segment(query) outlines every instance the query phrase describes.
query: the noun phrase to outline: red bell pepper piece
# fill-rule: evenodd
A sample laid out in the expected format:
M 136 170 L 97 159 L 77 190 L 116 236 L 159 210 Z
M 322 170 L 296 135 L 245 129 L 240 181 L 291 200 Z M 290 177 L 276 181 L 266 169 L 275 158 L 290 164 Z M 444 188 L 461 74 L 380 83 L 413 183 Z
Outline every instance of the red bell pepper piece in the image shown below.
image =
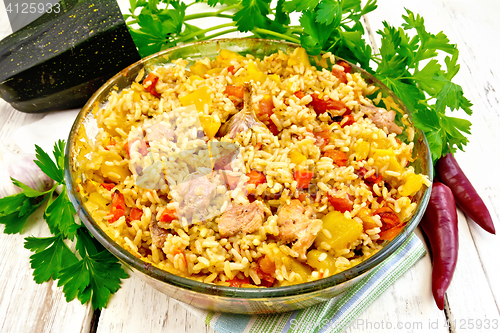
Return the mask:
M 118 191 L 114 191 L 112 195 L 111 209 L 110 211 L 113 216 L 112 217 L 109 221 L 110 223 L 115 222 L 120 218 L 125 215 L 125 211 L 126 207 L 125 202 L 124 195 Z
M 159 79 L 159 77 L 152 73 L 149 73 L 147 77 L 144 79 L 143 84 L 146 90 L 154 96 L 157 97 L 161 97 L 161 94 L 157 92 L 156 87 L 156 85 Z

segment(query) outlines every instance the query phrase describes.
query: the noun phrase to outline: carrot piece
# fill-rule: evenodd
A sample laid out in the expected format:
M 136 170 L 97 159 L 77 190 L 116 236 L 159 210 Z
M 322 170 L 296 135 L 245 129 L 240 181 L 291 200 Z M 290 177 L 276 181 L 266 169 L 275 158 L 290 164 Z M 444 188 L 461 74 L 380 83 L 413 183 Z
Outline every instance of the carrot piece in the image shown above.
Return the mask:
M 258 260 L 258 264 L 261 270 L 265 273 L 270 274 L 274 274 L 275 272 L 275 265 L 274 261 L 270 259 L 268 255 L 265 255 Z
M 320 147 L 321 149 L 325 147 L 325 146 L 329 144 L 332 134 L 330 130 L 326 129 L 323 130 L 319 132 L 314 132 L 313 134 L 316 140 L 315 143 L 315 145 Z
M 342 121 L 341 124 L 342 124 L 341 126 L 343 129 L 346 125 L 347 126 L 354 124 L 355 122 L 354 116 L 351 114 L 349 114 L 344 116 Z
M 232 96 L 238 98 L 243 98 L 244 96 L 244 88 L 241 86 L 227 85 L 224 92 L 227 95 Z
M 336 101 L 332 99 L 328 99 L 326 100 L 319 98 L 318 94 L 315 93 L 311 95 L 311 96 L 313 100 L 310 104 L 312 106 L 314 110 L 317 114 L 321 114 L 330 110 L 335 110 L 339 111 L 343 109 L 347 109 L 346 105 L 341 101 Z
M 314 175 L 314 171 L 303 170 L 299 170 L 294 172 L 294 178 L 297 182 L 297 188 L 300 189 L 304 189 L 309 187 L 310 182 Z
M 246 174 L 250 179 L 249 179 L 247 183 L 250 184 L 255 184 L 255 186 L 266 183 L 267 181 L 265 174 L 256 170 L 251 170 L 251 172 Z
M 347 164 L 348 158 L 346 153 L 339 150 L 333 149 L 326 151 L 323 156 L 331 158 L 333 161 L 333 163 L 340 167 L 342 166 L 346 166 Z
M 143 214 L 143 210 L 138 208 L 134 208 L 136 207 L 132 208 L 131 208 L 129 216 L 129 218 L 131 221 L 140 220 Z
M 102 185 L 101 186 L 110 191 L 111 190 L 117 185 L 115 183 L 111 183 L 105 182 L 100 184 Z
M 341 83 L 347 84 L 348 80 L 347 79 L 346 73 L 344 71 L 334 68 L 332 70 L 332 74 L 336 77 L 338 78 Z
M 112 217 L 109 221 L 110 223 L 115 222 L 120 218 L 125 215 L 125 211 L 126 207 L 125 202 L 124 195 L 118 191 L 115 191 L 112 195 L 111 209 L 110 211 L 113 216 Z
M 177 215 L 176 210 L 173 210 L 166 208 L 162 213 L 160 216 L 159 221 L 162 222 L 169 223 L 176 219 L 177 219 Z
M 348 199 L 344 198 L 339 198 L 328 195 L 328 200 L 334 209 L 343 213 L 346 211 L 352 211 L 353 207 L 353 203 Z
M 388 240 L 390 241 L 396 237 L 401 231 L 404 227 L 406 225 L 402 224 L 397 226 L 396 226 L 386 230 L 379 233 L 380 240 Z
M 228 72 L 234 75 L 236 72 L 236 70 L 234 66 L 232 65 L 228 67 Z
M 343 67 L 344 68 L 344 72 L 347 73 L 351 73 L 351 67 L 346 61 L 340 60 L 338 62 L 337 60 L 337 65 L 339 65 Z
M 379 215 L 383 224 L 381 228 L 382 231 L 384 231 L 397 226 L 401 225 L 401 222 L 399 218 L 396 214 L 391 208 L 387 207 L 381 207 L 374 212 L 374 215 Z
M 304 92 L 303 92 L 299 90 L 300 91 L 296 91 L 294 94 L 297 98 L 302 99 L 304 96 L 305 98 L 305 96 Z
M 229 282 L 231 288 L 232 287 L 241 287 L 242 284 L 250 284 L 249 278 L 247 277 L 243 278 L 245 279 L 234 278 L 230 280 L 229 280 L 225 282 Z

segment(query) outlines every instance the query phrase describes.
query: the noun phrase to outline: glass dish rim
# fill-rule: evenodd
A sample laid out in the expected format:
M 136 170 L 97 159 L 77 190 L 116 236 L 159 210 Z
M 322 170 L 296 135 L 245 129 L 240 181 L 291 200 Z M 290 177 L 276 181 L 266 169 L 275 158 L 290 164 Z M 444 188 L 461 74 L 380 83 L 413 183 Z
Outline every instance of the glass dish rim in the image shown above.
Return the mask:
M 79 127 L 85 117 L 92 109 L 102 92 L 109 86 L 113 86 L 120 77 L 127 74 L 130 69 L 147 64 L 151 60 L 158 58 L 179 49 L 209 43 L 230 43 L 234 41 L 240 41 L 242 38 L 228 38 L 179 45 L 154 54 L 144 58 L 116 74 L 96 91 L 81 110 L 76 118 L 69 134 L 65 150 L 65 179 L 69 198 L 81 219 L 92 235 L 108 250 L 127 266 L 136 270 L 157 280 L 179 288 L 203 294 L 220 296 L 238 299 L 255 299 L 276 298 L 300 295 L 333 287 L 339 285 L 363 274 L 378 266 L 403 244 L 420 222 L 430 198 L 431 187 L 427 188 L 422 196 L 421 202 L 413 216 L 402 231 L 379 251 L 364 261 L 346 270 L 331 276 L 313 281 L 287 286 L 263 288 L 248 288 L 230 287 L 201 282 L 173 274 L 159 268 L 136 257 L 113 241 L 94 221 L 83 204 L 74 186 L 72 167 L 71 149 Z M 361 68 L 348 62 L 364 75 L 368 75 L 373 82 L 387 91 L 398 105 L 403 108 L 405 113 L 411 115 L 405 104 L 387 87 L 372 75 Z M 430 159 L 430 151 L 425 135 L 419 129 L 415 128 L 419 133 L 427 150 L 425 155 L 427 168 L 426 172 L 432 183 L 432 163 Z M 293 48 L 300 47 L 300 44 L 267 39 L 259 39 L 243 38 L 253 43 L 279 43 Z

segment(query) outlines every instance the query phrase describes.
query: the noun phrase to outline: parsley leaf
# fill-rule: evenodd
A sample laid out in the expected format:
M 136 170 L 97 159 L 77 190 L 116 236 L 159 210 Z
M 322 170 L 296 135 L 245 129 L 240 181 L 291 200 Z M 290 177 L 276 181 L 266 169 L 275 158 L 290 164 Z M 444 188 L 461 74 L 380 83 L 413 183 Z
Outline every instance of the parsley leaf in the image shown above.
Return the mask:
M 106 250 L 104 250 L 95 255 L 87 256 L 81 260 L 63 269 L 60 273 L 61 274 L 58 286 L 64 286 L 63 289 L 67 302 L 77 297 L 82 304 L 90 300 L 94 309 L 101 309 L 106 306 L 110 296 L 117 291 L 120 287 L 121 280 L 129 277 L 113 255 Z
M 241 4 L 244 7 L 234 14 L 234 20 L 236 23 L 236 25 L 241 32 L 246 32 L 252 30 L 256 26 L 264 26 L 266 21 L 266 16 L 270 13 L 269 2 L 265 0 L 242 0 Z
M 73 240 L 76 232 L 79 226 L 75 223 L 74 216 L 76 212 L 67 195 L 67 190 L 65 185 L 60 195 L 52 202 L 48 206 L 45 211 L 44 217 L 52 233 L 55 234 L 59 232 L 66 238 Z
M 41 206 L 44 201 L 44 198 L 29 197 L 22 193 L 13 195 L 0 199 L 0 223 L 5 225 L 4 233 L 9 234 L 21 233 L 24 226 L 31 215 Z
M 289 13 L 296 11 L 297 12 L 302 12 L 306 10 L 313 9 L 317 6 L 320 0 L 291 0 L 284 3 L 283 10 Z
M 78 261 L 74 254 L 64 242 L 64 237 L 60 234 L 50 237 L 45 238 L 27 237 L 25 240 L 25 248 L 35 252 L 30 258 L 31 267 L 34 269 L 33 276 L 36 283 L 46 282 L 52 278 L 55 279 L 59 278 L 60 272 L 62 268 L 73 264 Z
M 35 145 L 36 156 L 36 160 L 34 161 L 44 173 L 58 183 L 64 183 L 64 173 L 63 168 L 60 168 L 50 157 L 45 151 L 37 145 Z M 54 148 L 54 156 L 59 152 L 59 148 Z M 56 161 L 58 161 L 60 157 L 56 156 Z M 54 147 L 59 147 L 57 143 Z
M 333 0 L 322 0 L 318 5 L 318 9 L 316 19 L 317 22 L 326 24 L 327 25 L 331 25 L 334 27 L 339 27 L 342 17 L 342 7 L 337 1 Z
M 407 16 L 402 16 L 405 21 L 403 27 L 395 28 L 384 22 L 384 29 L 378 32 L 381 36 L 380 59 L 375 75 L 401 98 L 406 105 L 413 113 L 415 126 L 423 130 L 428 140 L 434 162 L 447 152 L 453 152 L 457 149 L 463 150 L 468 141 L 466 134 L 470 134 L 470 121 L 447 116 L 445 112 L 461 109 L 471 116 L 472 111 L 472 104 L 464 95 L 462 88 L 450 80 L 458 73 L 458 49 L 452 44 L 444 33 L 433 34 L 425 30 L 424 19 L 419 15 L 415 15 L 407 9 Z M 438 56 L 443 52 L 450 55 L 444 58 L 444 67 L 438 60 Z M 414 32 L 413 36 L 409 36 L 408 32 Z
M 55 187 L 43 192 L 33 189 L 32 188 L 13 178 L 11 178 L 13 184 L 19 187 L 23 190 L 23 194 L 28 197 L 36 197 L 43 196 L 54 191 Z
M 77 250 L 83 259 L 62 270 L 58 285 L 63 286 L 63 290 L 67 301 L 70 301 L 76 297 L 83 304 L 90 300 L 94 309 L 100 309 L 106 306 L 111 294 L 115 293 L 120 287 L 121 279 L 128 278 L 128 275 L 123 269 L 116 257 L 115 257 L 95 241 L 85 228 L 80 228 L 78 231 Z

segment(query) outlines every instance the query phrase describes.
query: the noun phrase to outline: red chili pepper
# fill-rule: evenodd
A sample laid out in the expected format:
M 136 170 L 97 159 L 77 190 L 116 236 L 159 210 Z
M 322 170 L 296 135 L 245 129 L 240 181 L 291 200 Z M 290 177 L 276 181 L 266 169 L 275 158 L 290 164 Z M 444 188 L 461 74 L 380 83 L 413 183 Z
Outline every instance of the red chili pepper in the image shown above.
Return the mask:
M 439 182 L 435 182 L 432 188 L 431 197 L 425 213 L 420 224 L 429 241 L 431 247 L 433 264 L 432 277 L 432 289 L 434 298 L 439 309 L 443 311 L 445 293 L 451 282 L 454 271 L 456 266 L 458 254 L 458 223 L 455 204 L 455 200 L 452 192 L 448 186 Z
M 495 226 L 488 210 L 486 206 L 456 161 L 452 154 L 447 154 L 439 159 L 435 166 L 440 180 L 450 188 L 455 198 L 456 203 L 464 213 L 485 230 L 490 233 L 495 234 Z

